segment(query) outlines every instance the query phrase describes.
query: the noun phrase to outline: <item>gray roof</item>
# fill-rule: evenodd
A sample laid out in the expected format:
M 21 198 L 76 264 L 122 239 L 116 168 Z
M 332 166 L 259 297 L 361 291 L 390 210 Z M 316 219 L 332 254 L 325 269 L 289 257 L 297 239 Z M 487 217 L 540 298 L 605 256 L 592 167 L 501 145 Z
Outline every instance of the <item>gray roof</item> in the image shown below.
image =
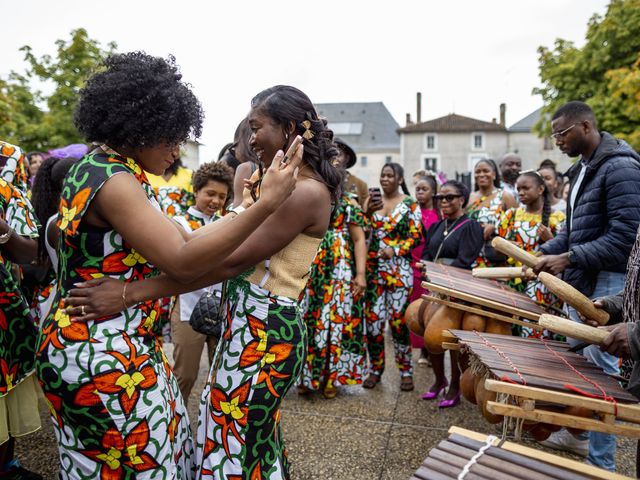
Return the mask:
M 452 113 L 448 115 L 416 124 L 411 124 L 397 130 L 401 133 L 448 132 L 462 132 L 485 131 L 505 131 L 505 127 L 497 123 L 484 121 Z
M 400 137 L 395 131 L 400 127 L 382 102 L 360 102 L 358 103 L 324 103 L 315 105 L 318 114 L 327 119 L 329 128 L 334 124 L 343 124 L 347 123 L 362 124 L 361 134 L 346 134 L 336 130 L 335 135 L 342 139 L 358 153 L 362 151 L 368 152 L 377 151 L 400 151 Z
M 509 132 L 518 133 L 527 133 L 532 132 L 533 126 L 537 123 L 540 118 L 542 107 L 541 107 L 536 110 L 512 125 L 508 130 Z

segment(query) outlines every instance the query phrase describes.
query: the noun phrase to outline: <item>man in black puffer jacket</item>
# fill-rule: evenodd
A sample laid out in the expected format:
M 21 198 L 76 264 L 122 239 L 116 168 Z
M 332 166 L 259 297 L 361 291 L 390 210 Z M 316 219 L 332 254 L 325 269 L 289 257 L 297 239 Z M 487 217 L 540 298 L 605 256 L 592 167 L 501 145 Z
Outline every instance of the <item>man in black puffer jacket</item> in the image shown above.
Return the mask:
M 591 108 L 583 102 L 569 102 L 561 107 L 552 117 L 552 135 L 561 151 L 571 157 L 581 157 L 567 173 L 570 179 L 566 226 L 556 237 L 541 247 L 543 255 L 535 272 L 547 271 L 553 274 L 563 274 L 563 279 L 586 295 L 595 298 L 615 294 L 622 290 L 627 263 L 640 222 L 640 156 L 625 142 L 597 129 L 596 122 Z M 614 436 L 592 432 L 589 437 L 588 462 L 609 470 L 615 470 L 615 453 L 616 441 Z M 596 345 L 584 349 L 583 354 L 610 374 L 618 374 L 618 359 L 601 351 Z M 548 440 L 548 445 L 586 454 L 586 445 L 572 445 L 574 441 L 563 431 Z M 578 313 L 569 308 L 570 317 L 579 321 Z

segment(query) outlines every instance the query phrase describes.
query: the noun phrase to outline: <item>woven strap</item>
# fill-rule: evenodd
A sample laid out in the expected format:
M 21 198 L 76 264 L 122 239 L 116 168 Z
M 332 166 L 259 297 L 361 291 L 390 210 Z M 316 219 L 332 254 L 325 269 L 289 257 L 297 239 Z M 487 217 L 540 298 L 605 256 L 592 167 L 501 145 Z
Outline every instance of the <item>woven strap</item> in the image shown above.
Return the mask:
M 464 467 L 460 473 L 457 478 L 459 480 L 463 480 L 468 473 L 469 473 L 471 468 L 478 460 L 492 445 L 494 441 L 498 439 L 498 437 L 491 435 L 489 435 L 486 440 L 485 444 L 479 450 L 469 461 Z

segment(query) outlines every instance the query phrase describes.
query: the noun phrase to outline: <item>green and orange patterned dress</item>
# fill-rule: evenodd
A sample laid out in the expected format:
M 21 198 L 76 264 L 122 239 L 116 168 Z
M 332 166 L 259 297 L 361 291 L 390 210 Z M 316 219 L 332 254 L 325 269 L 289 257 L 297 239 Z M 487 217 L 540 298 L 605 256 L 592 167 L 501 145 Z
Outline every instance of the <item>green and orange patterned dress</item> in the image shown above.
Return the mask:
M 202 396 L 197 436 L 197 448 L 198 480 L 216 480 L 251 479 L 274 480 L 289 479 L 289 466 L 280 428 L 280 405 L 285 395 L 298 379 L 306 355 L 306 329 L 297 303 L 321 240 L 300 233 L 289 245 L 242 276 L 228 282 L 225 329 L 214 358 L 209 379 Z
M 542 243 L 538 234 L 538 228 L 542 223 L 542 215 L 527 212 L 523 207 L 509 209 L 502 214 L 499 222 L 497 231 L 499 236 L 513 242 L 518 246 L 530 253 L 536 253 Z M 533 300 L 544 305 L 556 304 L 559 309 L 562 304 L 557 304 L 558 300 L 539 280 L 525 280 L 518 278 L 510 281 L 509 285 L 519 291 L 525 292 Z M 553 211 L 549 218 L 549 227 L 553 236 L 564 226 L 565 215 L 560 211 Z M 535 336 L 537 332 L 527 327 L 514 326 L 514 332 L 520 336 Z M 509 257 L 507 261 L 509 266 L 522 266 L 522 264 Z
M 421 210 L 414 199 L 408 196 L 398 204 L 386 218 L 375 212 L 371 217 L 372 236 L 368 251 L 367 268 L 367 289 L 365 295 L 365 311 L 370 374 L 382 375 L 385 365 L 384 338 L 385 327 L 389 323 L 395 352 L 395 360 L 402 377 L 411 376 L 413 371 L 409 330 L 404 319 L 404 314 L 408 305 L 413 285 L 413 271 L 411 265 L 411 250 L 420 243 L 422 236 Z M 379 253 L 387 247 L 393 248 L 394 256 L 390 259 L 382 258 Z
M 362 210 L 349 193 L 340 199 L 333 214 L 331 222 L 314 261 L 305 293 L 303 307 L 308 339 L 307 357 L 300 382 L 309 389 L 318 390 L 326 385 L 330 388 L 335 386 L 361 384 L 366 357 L 364 341 L 365 335 L 363 316 L 363 296 L 354 297 L 351 291 L 356 272 L 354 246 L 349 231 L 351 224 L 364 229 L 368 222 Z
M 160 209 L 144 173 L 135 161 L 113 153 L 91 153 L 72 167 L 63 185 L 58 224 L 60 230 L 58 282 L 56 295 L 50 312 L 42 322 L 37 353 L 37 374 L 49 405 L 59 449 L 60 478 L 112 479 L 121 478 L 154 479 L 158 478 L 189 479 L 193 476 L 193 449 L 188 418 L 176 379 L 153 332 L 159 309 L 157 300 L 140 303 L 116 315 L 85 323 L 72 323 L 65 312 L 63 300 L 75 282 L 107 275 L 127 283 L 156 276 L 159 272 L 115 230 L 94 227 L 83 221 L 88 208 L 106 181 L 114 175 L 133 175 L 153 205 Z
M 3 256 L 0 248 L 0 280 L 2 287 L 0 294 L 0 445 L 9 439 L 9 434 L 14 437 L 25 435 L 40 428 L 35 381 L 35 351 L 37 336 L 37 329 L 26 300 L 20 290 L 19 281 L 14 272 L 13 265 Z M 31 204 L 23 193 L 5 180 L 0 177 L 0 209 L 5 220 L 17 235 L 34 238 L 38 236 L 38 224 Z M 10 147 L 3 143 L 2 147 L 3 153 Z

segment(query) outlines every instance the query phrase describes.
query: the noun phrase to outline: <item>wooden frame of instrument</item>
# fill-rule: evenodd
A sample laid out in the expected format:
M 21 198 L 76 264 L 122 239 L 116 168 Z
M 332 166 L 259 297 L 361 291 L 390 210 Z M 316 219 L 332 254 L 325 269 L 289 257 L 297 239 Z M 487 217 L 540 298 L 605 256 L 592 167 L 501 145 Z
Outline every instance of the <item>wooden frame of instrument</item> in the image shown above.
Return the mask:
M 456 290 L 425 281 L 426 282 L 422 282 L 422 287 L 430 291 L 438 293 L 464 301 L 466 301 L 492 309 L 507 312 L 518 317 L 527 318 L 527 319 L 537 321 L 540 315 L 536 313 L 528 311 L 502 303 L 494 302 L 494 301 Z M 511 320 L 503 320 L 507 322 Z
M 513 324 L 529 327 L 537 330 L 541 330 L 545 329 L 534 322 L 521 320 L 516 317 L 512 317 L 500 314 L 492 311 L 488 311 L 478 307 L 477 306 L 467 305 L 451 301 L 447 298 L 443 298 L 427 295 L 422 295 L 422 299 L 444 305 L 464 311 L 480 315 L 485 317 L 494 319 Z M 474 300 L 474 303 L 479 303 Z
M 615 405 L 610 402 L 578 395 L 505 382 L 487 378 L 485 382 L 485 388 L 489 391 L 506 394 L 524 400 L 521 406 L 513 405 L 492 401 L 487 402 L 487 411 L 494 414 L 546 423 L 585 430 L 626 436 L 633 438 L 640 438 L 640 405 L 619 403 Z M 540 401 L 565 406 L 577 406 L 587 408 L 594 411 L 601 419 L 580 417 L 536 408 L 536 401 Z M 625 424 L 615 422 L 624 420 Z
M 582 474 L 589 476 L 595 479 L 610 480 L 629 480 L 632 478 L 611 472 L 606 471 L 591 465 L 555 455 L 528 447 L 513 442 L 505 441 L 499 448 L 521 455 Z M 477 441 L 486 442 L 488 437 L 487 435 L 455 426 L 451 426 L 448 432 L 450 434 L 457 434 Z M 501 439 L 495 439 L 492 445 L 496 446 L 500 443 Z

